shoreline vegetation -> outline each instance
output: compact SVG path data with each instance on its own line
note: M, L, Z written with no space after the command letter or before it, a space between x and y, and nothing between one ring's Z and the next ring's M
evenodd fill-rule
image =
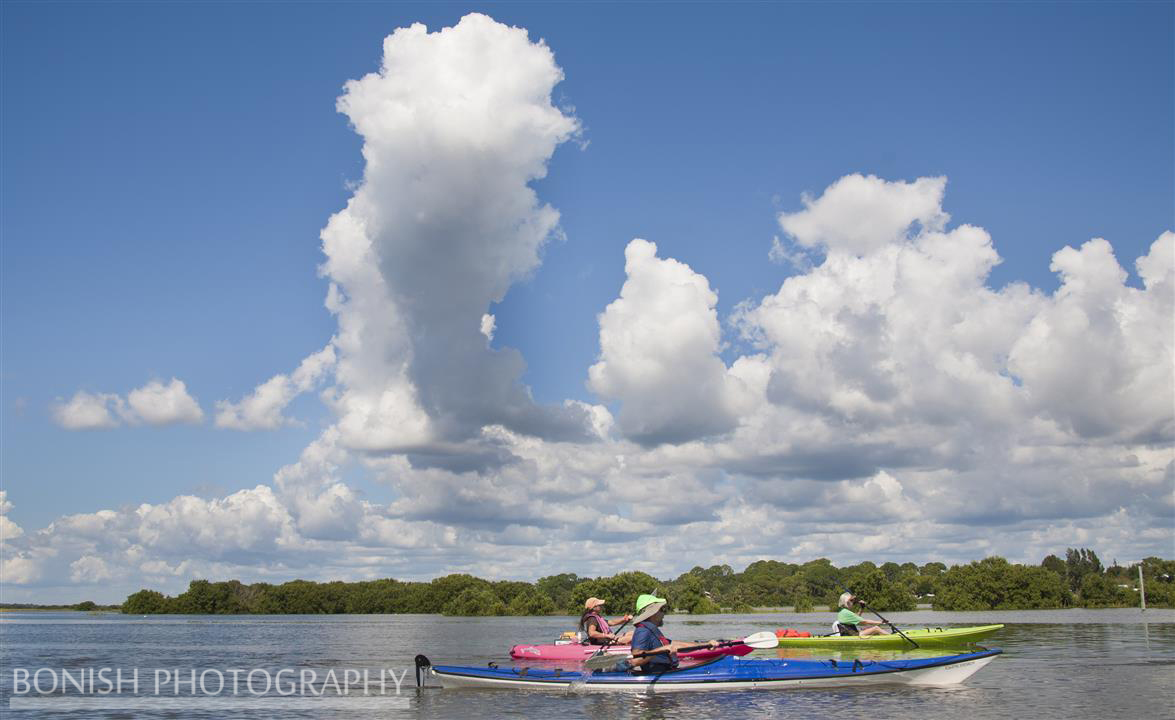
M881 612L913 610L920 605L947 611L1136 607L1140 604L1138 577L1141 564L1148 607L1175 607L1175 561L1151 557L1133 565L1103 567L1094 550L1069 548L1064 559L1051 554L1038 565L1013 564L997 556L949 568L939 561L922 565L866 562L840 569L824 558L799 565L771 560L756 561L737 574L730 566L696 567L672 580L661 580L642 572L623 572L609 577L587 578L568 573L544 577L534 582L485 580L466 574L452 574L426 582L385 579L357 582L317 582L296 580L280 584L193 580L187 591L173 597L146 588L130 595L120 608L123 614L358 614L436 613L454 616L521 616L579 614L588 596L607 599L609 613L619 615L632 607L638 594L654 591L668 600L672 611L696 614L745 613L788 607L799 613L812 612L819 606L836 607L837 596L847 587Z
M7 612L44 612L67 611L98 612L118 612L122 609L120 605L100 605L88 600L74 604L52 604L8 603L0 603L0 613Z

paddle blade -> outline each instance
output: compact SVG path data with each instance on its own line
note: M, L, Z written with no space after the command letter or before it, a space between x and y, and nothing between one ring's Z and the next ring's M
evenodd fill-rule
M769 649L776 648L780 642L778 638L773 632L765 631L746 636L741 643L757 649Z
M597 654L590 657L584 663L585 671L604 670L610 669L616 666L619 662L628 656L619 655Z

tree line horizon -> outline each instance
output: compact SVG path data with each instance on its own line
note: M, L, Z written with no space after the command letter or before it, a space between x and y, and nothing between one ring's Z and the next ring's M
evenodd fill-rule
M593 579L566 572L534 581L491 581L465 574L449 574L427 582L386 579L352 582L320 582L295 580L280 584L193 580L187 590L173 597L147 588L130 595L120 608L124 614L368 614L428 613L459 616L530 615L579 615L588 596L607 600L606 612L617 615L630 611L639 593L654 592L667 599L672 611L697 614L754 612L757 608L791 607L796 612L811 612L817 605L836 607L836 599L846 588L865 599L872 608L883 612L915 609L919 601L929 602L935 610L1011 610L1077 607L1127 607L1139 605L1138 568L1142 566L1147 606L1175 607L1175 561L1151 557L1133 565L1104 567L1093 550L1068 548L1064 559L1050 554L1038 565L1014 564L998 556L949 567L938 561L922 565L864 562L839 569L824 557L801 565L760 559L736 574L729 565L698 566L672 580L660 580L644 572L630 571Z

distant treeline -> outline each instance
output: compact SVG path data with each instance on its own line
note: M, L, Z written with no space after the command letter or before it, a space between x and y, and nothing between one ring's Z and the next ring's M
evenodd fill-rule
M0 610L34 610L57 611L116 611L120 609L120 605L99 605L92 601L87 600L79 603L66 605L53 605L22 603L0 603Z
M517 581L490 581L464 574L453 574L422 583L388 579L349 583L294 580L283 584L193 581L188 590L173 598L146 588L129 596L121 609L126 614L260 614L437 613L462 616L579 614L587 597L606 598L610 615L630 611L640 593L655 592L667 598L672 610L694 613L749 612L756 608L791 606L798 612L809 612L817 605L835 606L837 597L846 586L880 612L913 610L918 602L928 602L937 610L1001 610L1081 607L1122 607L1139 605L1138 565L1103 567L1094 551L1086 549L1068 549L1064 559L1051 554L1038 565L1019 565L997 556L949 568L938 561L923 565L867 562L839 569L825 558L799 565L768 560L754 562L738 574L728 566L697 567L673 580L660 580L642 572L625 572L609 577L585 578L569 573L544 577L533 583ZM1148 606L1175 607L1175 561L1151 557L1141 561Z

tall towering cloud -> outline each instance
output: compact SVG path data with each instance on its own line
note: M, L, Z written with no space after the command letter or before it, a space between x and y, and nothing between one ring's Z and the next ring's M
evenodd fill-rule
M324 273L333 286L328 307L339 316L339 390L335 404L344 443L368 451L419 449L475 438L483 426L498 424L521 432L552 437L586 437L588 417L576 407L540 407L518 381L525 365L517 351L487 348L484 319L491 304L502 300L509 286L537 267L541 248L557 227L558 211L539 201L529 183L544 176L555 149L580 131L578 121L552 104L551 91L563 76L546 44L531 41L524 29L507 27L483 15L470 14L453 27L430 34L422 24L400 29L386 39L381 70L349 83L337 106L364 140L365 177L346 208L333 216L323 233Z

